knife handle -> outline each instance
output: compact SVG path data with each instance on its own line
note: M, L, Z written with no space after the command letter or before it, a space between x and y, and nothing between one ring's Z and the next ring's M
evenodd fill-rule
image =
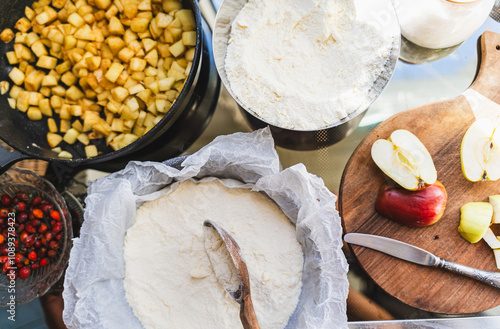
M488 284L496 288L500 288L500 273L496 272L482 270L474 268L459 264L454 262L439 258L438 262L436 263L436 267L442 268L468 277Z

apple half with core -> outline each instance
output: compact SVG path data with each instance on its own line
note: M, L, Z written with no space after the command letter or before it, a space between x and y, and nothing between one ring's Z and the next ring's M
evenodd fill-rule
M493 206L487 202L471 202L464 204L461 208L461 217L460 224L458 228L460 235L470 243L476 243L481 240L489 228L490 226L493 214Z
M425 188L426 186L434 184L437 178L437 173L431 156L426 148L420 140L415 135L408 131L403 129L398 129L393 132L387 140L381 138L373 143L371 150L371 154L372 158L378 167L388 176L405 189L413 191Z
M445 188L438 180L435 183L423 189L415 191L409 191L399 186L386 184L381 187L376 202L375 207L378 213L389 219L404 225L416 227L421 227L431 225L435 223L442 217L446 207L447 199L447 193Z
M474 122L468 129L463 138L461 146L461 165L463 173L466 179L473 182L490 180L495 181L500 178L500 126L493 123L493 121L487 118L481 118Z

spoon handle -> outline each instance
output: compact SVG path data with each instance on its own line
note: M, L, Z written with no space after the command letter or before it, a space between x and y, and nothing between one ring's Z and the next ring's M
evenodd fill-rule
M253 307L253 305L250 294L248 294L243 298L240 309L240 318L244 329L260 329L260 328L255 311Z

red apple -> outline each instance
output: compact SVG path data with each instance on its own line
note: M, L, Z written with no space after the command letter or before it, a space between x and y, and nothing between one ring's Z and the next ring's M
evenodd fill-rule
M445 210L447 199L447 193L444 186L438 180L435 183L421 190L411 191L405 189L397 185L392 185L386 184L381 187L375 206L378 213L387 218L404 225L417 227L421 227L431 225L437 222L442 216Z

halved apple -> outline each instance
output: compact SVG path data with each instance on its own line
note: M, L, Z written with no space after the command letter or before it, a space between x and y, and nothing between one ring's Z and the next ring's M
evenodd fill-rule
M469 202L461 207L461 218L458 230L462 237L471 243L476 243L481 240L488 229L491 223L493 212L493 206L487 202Z
M393 131L388 140L380 139L374 142L371 149L371 154L374 161L379 168L388 176L404 188L408 190L417 190L433 184L437 179L437 173L431 156L426 148L420 140L415 135L408 131L403 129Z
M463 138L461 146L461 164L463 173L466 179L473 182L490 180L495 181L500 178L500 126L495 124L491 119L485 118L481 118L474 122L468 129Z

